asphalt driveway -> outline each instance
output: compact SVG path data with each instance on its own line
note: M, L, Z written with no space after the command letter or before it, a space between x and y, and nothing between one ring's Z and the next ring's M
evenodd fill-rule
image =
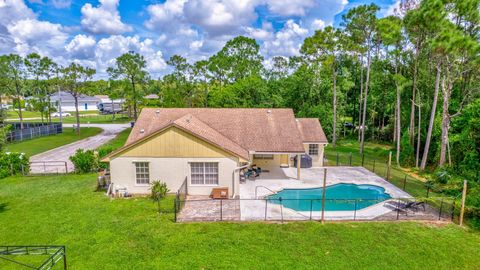
M104 144L110 140L116 137L116 135L126 128L130 127L130 124L91 124L87 125L82 125L82 127L98 127L104 129L100 134L69 144L65 145L31 157L30 160L31 164L30 173L34 174L53 173L63 173L67 169L69 173L74 170L74 166L69 159L70 156L74 155L77 149L83 149L87 150L94 149ZM72 128L73 124L64 124L63 128Z

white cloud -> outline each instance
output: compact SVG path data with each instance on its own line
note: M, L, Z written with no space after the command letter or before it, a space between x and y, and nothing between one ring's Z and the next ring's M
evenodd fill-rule
M249 25L257 19L257 15L255 9L257 2L254 0L245 0L241 1L235 0L189 0L184 7L184 12L186 19L189 23L195 24L201 27L206 33L210 37L225 35L235 35L241 30L242 26Z
M316 19L312 22L311 26L312 30L316 30L325 28L325 26L326 26L324 21L320 19Z
M269 39L265 40L262 47L262 51L265 56L270 57L279 55L286 56L291 56L298 55L302 42L309 33L308 29L302 27L296 23L292 20L288 20L285 24L283 28L279 31L273 34Z
M313 8L316 4L314 0L304 0L300 1L296 0L266 0L269 9L272 13L284 16L303 16L308 13L309 9Z
M142 41L138 36L128 37L117 35L112 36L99 40L95 49L95 57L97 60L97 66L100 70L104 70L109 66L113 66L115 63L115 58L129 51L134 51L142 54L147 62L147 67L150 72L157 73L165 69L167 66L163 58L162 52L154 47L154 42L150 39L145 39Z
M127 32L132 31L132 27L126 24L122 23L121 18L117 9L120 0L100 0L100 4L98 7L94 7L89 3L85 4L81 9L82 17L81 24L84 30L90 33L95 34L111 34L109 35L119 34Z
M148 29L153 30L157 29L168 30L175 27L177 24L182 22L183 18L183 9L184 5L187 0L168 0L163 3L151 5L147 7L147 11L150 17L145 23L145 25Z
M55 24L45 21L41 21L34 19L23 19L7 26L8 31L16 44L15 49L18 54L26 54L32 51L47 54L47 52L54 52L60 50L64 45L68 37L68 35L62 31L62 26L59 24Z
M81 34L79 34L74 37L70 42L70 43L65 46L66 51L68 52L70 56L81 59L84 59L94 57L95 53L94 54L94 50L96 43L96 41L94 37Z

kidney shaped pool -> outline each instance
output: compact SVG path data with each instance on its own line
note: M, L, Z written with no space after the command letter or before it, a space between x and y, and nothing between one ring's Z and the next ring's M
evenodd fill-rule
M361 209L391 198L389 194L385 193L385 189L379 186L362 184L361 185L340 183L326 187L325 211L352 211ZM267 198L270 203L281 204L285 207L298 211L321 211L322 207L322 198L323 188L312 188L308 189L285 189L275 194L268 196Z

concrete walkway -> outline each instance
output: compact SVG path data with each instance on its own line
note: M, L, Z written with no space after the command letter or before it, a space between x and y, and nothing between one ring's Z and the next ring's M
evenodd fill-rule
M117 134L130 126L130 124L89 124L88 127L95 127L102 128L103 130L100 134L69 144L35 155L30 158L31 166L30 171L32 174L55 173L64 173L66 169L70 172L74 170L74 166L69 159L76 151L78 149L83 149L88 150L95 149L116 137ZM74 124L64 124L63 128L72 128ZM82 127L87 127L85 123Z

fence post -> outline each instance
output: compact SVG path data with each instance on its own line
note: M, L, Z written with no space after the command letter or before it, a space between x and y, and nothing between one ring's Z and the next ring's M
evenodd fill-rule
M392 152L390 150L389 155L388 163L387 172L387 182L390 178L391 164L392 155Z
M324 222L324 214L325 210L326 190L326 182L327 174L327 170L325 167L324 172L324 179L323 183L322 198L322 210L321 219L322 225Z
M463 224L464 215L465 205L466 196L467 188L467 180L464 180L464 182L462 194L462 200L460 216L459 225L462 226Z
M265 199L265 215L264 219L266 222L267 218L267 209L268 201L269 200Z
M282 197L279 197L280 206L281 214L281 222L283 225L283 208Z
M362 168L364 165L364 157L365 155L363 151L362 156Z
M442 211L443 207L443 203L444 199L442 198L440 207L439 211L439 215L438 220L442 219L441 218Z
M65 168L65 174L68 174L68 171L67 162L64 162Z
M405 192L406 186L407 176L405 173L405 176L403 185L403 189Z
M376 161L374 158L373 165L373 173L375 173L375 165Z
M427 191L426 196L428 199L429 195L430 187L428 186L427 187Z
M177 222L177 196L174 200L174 221Z
M356 216L357 206L357 199L355 199L354 215L354 222L356 220Z
M220 199L220 220L223 221L223 199Z
M349 161L350 166L352 166L352 152L350 152Z
M451 220L453 223L454 219L455 204L455 200L452 201L451 216Z
M339 155L337 151L336 156L336 166L340 165L339 164Z
M399 220L400 205L400 199L398 199L397 204L397 215L396 219Z
M312 219L312 214L313 204L313 200L310 200L310 222Z

